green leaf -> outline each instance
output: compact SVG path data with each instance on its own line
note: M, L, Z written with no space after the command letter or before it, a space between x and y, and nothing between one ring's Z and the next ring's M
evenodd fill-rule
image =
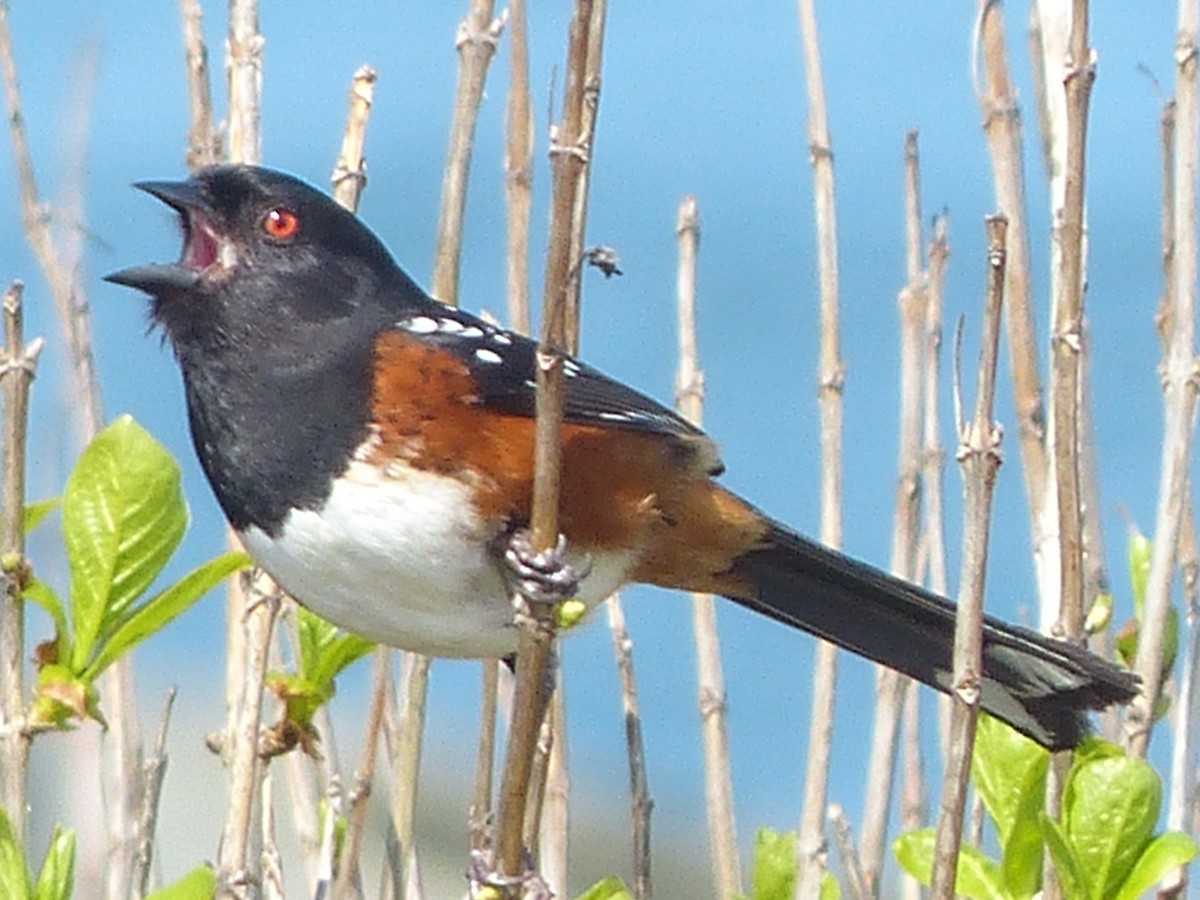
M75 830L63 830L56 825L34 892L35 900L70 900L74 888Z
M1139 621L1143 618L1145 597L1152 552L1152 542L1148 539L1135 527L1130 527L1127 548L1127 555L1133 603L1136 617Z
M1036 822L1036 812L1043 808L1046 777L1050 757L1046 750L1005 724L988 715L980 715L972 763L972 776L977 790L995 825L1002 850L1006 853L1015 828L1021 823Z
M71 604L74 620L74 639L71 666L77 673L86 667L99 635L117 625L117 617L150 586L177 547L187 524L187 512L179 484L179 468L168 452L130 417L124 415L98 435L84 451L68 480L63 499L63 531L71 573Z
M1089 884L1082 871L1080 863L1061 827L1043 813L1038 813L1047 847L1049 851L1063 896L1072 900L1089 900L1094 897L1089 888Z
M228 576L251 565L250 557L240 552L227 552L203 564L142 605L120 617L121 620L84 673L85 678L94 679L110 664L148 637L160 631Z
M1117 751L1116 755L1093 756L1075 764L1068 778L1063 797L1063 827L1091 897L1107 897L1123 883L1151 839L1161 806L1161 783L1155 770L1144 760L1125 756ZM1090 747L1102 742L1092 741Z
M216 892L217 886L217 880L211 868L206 865L200 865L179 880L146 896L145 900L212 900Z
M632 900L632 896L620 878L613 876L604 879L590 887L579 896L578 900Z
M107 725L99 709L99 699L94 685L89 681L78 677L62 664L51 663L42 665L38 670L34 700L29 713L29 727L35 730L68 727L73 719L93 718L103 726Z
M751 883L753 900L790 900L794 896L796 868L796 836L795 832L779 833L769 828L761 828L756 834L755 840L753 870Z
M39 526L60 504L60 500L56 498L50 498L25 505L24 511L23 528L27 535Z
M955 879L955 893L973 900L1011 900L1011 895L1004 889L1000 865L977 848L968 844L961 844ZM902 834L893 844L893 851L901 867L925 886L931 885L936 835L935 828L924 828Z
M300 637L300 674L315 685L322 686L330 684L339 673L351 664L369 653L374 648L374 644L355 634L344 631L303 607L297 609L297 624Z
M836 877L831 872L825 872L822 879L819 896L819 900L840 900L841 896L840 885Z
M0 807L0 896L12 900L31 900L31 889L23 849L17 834L13 829L5 810Z
M931 882L936 831L931 827L906 832L897 837L893 843L893 852L899 865L911 876L927 887Z
M1189 863L1197 855L1197 846L1190 836L1180 832L1168 832L1155 838L1149 843L1115 896L1113 900L1136 900L1151 889L1169 870Z

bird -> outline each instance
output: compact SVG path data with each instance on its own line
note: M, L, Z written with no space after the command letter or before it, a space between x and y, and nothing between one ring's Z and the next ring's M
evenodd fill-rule
M498 658L513 654L518 640L504 556L512 536L529 525L533 482L537 343L429 296L396 262L384 244L357 216L297 177L263 167L226 164L203 169L183 181L148 181L134 185L174 209L182 230L182 253L176 262L139 265L107 275L107 280L148 294L151 326L161 329L181 368L191 440L215 498L252 559L301 604L328 620L371 640L437 657ZM566 540L565 562L583 572L576 598L590 610L627 583L639 583L716 594L950 694L956 607L951 601L803 536L716 482L724 467L713 439L675 411L570 356L566 362L559 526ZM1087 712L1130 701L1139 690L1136 676L1084 649L989 617L984 619L980 707L1050 750L1073 748L1089 734Z

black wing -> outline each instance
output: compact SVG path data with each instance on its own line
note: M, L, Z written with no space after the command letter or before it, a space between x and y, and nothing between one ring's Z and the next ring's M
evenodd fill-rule
M462 310L439 305L396 321L396 328L414 333L458 357L469 367L481 393L480 402L498 411L523 417L535 417L536 369L537 343L526 337L491 324ZM565 366L564 418L567 422L615 427L701 442L715 475L721 468L717 450L706 434L666 406L579 361L568 357Z

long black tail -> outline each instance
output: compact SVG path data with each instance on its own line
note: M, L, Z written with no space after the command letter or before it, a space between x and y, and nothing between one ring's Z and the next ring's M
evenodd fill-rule
M738 558L733 573L757 587L757 596L729 598L784 623L796 626L944 692L952 690L952 652L955 623L955 605L939 596L806 539L773 521L763 546ZM984 624L982 708L1046 747L1056 750L1074 747L1089 733L1086 711L1130 701L1138 691L1137 677L1085 650L988 617Z

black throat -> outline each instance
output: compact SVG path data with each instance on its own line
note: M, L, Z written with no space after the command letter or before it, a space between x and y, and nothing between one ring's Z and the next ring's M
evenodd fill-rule
M292 509L319 509L329 496L333 480L345 471L355 451L368 435L376 328L354 317L327 328L313 348L247 347L238 342L222 347L189 345L179 352L186 391L190 429L199 461L231 526L240 531L255 525L274 538Z

